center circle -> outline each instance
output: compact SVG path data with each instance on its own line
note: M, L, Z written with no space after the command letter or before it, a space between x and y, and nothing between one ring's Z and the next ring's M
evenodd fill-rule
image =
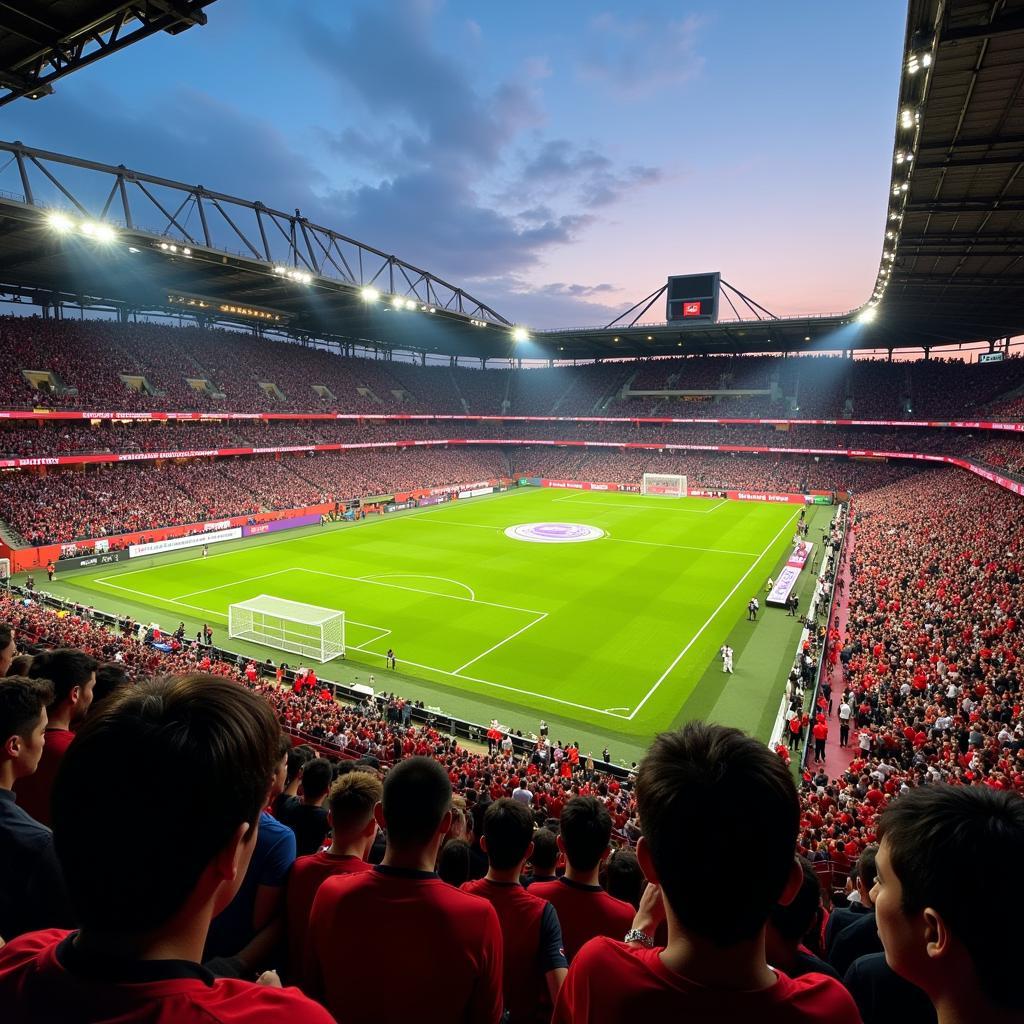
M605 532L597 527L571 523L540 522L510 526L504 530L505 535L514 540L536 543L578 543L596 540L605 536Z

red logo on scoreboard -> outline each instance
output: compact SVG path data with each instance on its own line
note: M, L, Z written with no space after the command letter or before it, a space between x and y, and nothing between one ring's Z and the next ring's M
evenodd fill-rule
M683 302L683 317L689 317L700 316L702 303L698 301Z

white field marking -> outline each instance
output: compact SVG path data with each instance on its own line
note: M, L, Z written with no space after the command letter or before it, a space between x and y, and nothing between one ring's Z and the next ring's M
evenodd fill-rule
M581 710L626 720L626 716L613 711L599 709L553 696L494 682L483 678L466 675L405 659L400 659L402 664L458 679L470 681L498 689ZM212 619L226 621L227 617L221 612L107 583L106 586L149 599L174 604L204 613ZM363 646L376 641L379 637L366 642L358 648L362 653L383 659L387 656L373 651L363 650ZM347 619L355 625L369 625ZM381 629L382 627L368 626L368 628ZM425 592L433 596L444 596ZM547 613L533 613L546 616Z
M630 710L626 707L618 707L614 708L604 709L604 713L612 714L616 712L624 712Z
M704 510L706 515L707 514L714 511L718 508L728 503L726 499L722 499L716 504Z
M669 543L655 542L622 538L612 538L615 542L677 549L710 553L717 553L754 558L758 557L757 553L724 549L699 547Z
M364 651L367 646L391 634L393 630L372 626L368 626L367 628L378 630L378 635L358 645L350 645L346 644L346 650L355 650ZM358 625L367 626L367 624L355 622L355 620L350 620L346 619L346 624L350 623L354 625Z
M787 530L798 515L797 510L786 521L774 537L770 540L761 553L737 582L700 628L677 655L668 667L657 680L644 697L628 716L627 720L632 720L670 674L685 655L743 583L753 570L763 559L782 534Z
M575 504L588 504L606 508L621 508L633 511L663 511L667 510L674 512L693 514L707 514L719 506L708 509L671 508L659 505L628 504L621 502L609 502L589 500L581 500L576 493L568 496L553 499L553 502L571 502ZM594 493L592 492L578 492L582 493Z
M289 571L296 572L301 572L358 582L365 582L373 585L387 587L421 594L446 600L453 600L516 611L536 616L548 614L539 610L514 606L472 598L439 593L418 588L404 586L364 577L357 577L300 567L296 567Z
M452 675L459 675L463 670L510 641L514 639L547 617L549 613L541 613L537 618L492 646L478 655L471 659L459 668L453 671Z
M289 569L283 569L276 571L241 579L228 583L187 593L176 595L175 600L212 592L217 590L224 589L254 581L288 573L294 570ZM105 577L104 580L109 579L114 577Z
M432 575L412 573L389 573L387 574L374 574L360 577L361 581L371 582L382 579L391 578L407 578L430 579L447 582L455 585L461 587L469 593L471 601L475 602L476 598L474 590L469 586L454 579ZM436 596L450 596L440 594Z

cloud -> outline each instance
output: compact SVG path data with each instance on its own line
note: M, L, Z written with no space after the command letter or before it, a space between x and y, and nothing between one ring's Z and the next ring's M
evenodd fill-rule
M487 296L491 305L514 322L526 324L537 329L573 326L594 326L608 323L622 312L630 303L601 302L595 296L611 296L619 289L609 284L590 285L557 283L537 286L518 275L503 275L481 280L474 286L474 293Z
M693 15L677 21L626 20L607 11L591 19L586 32L583 52L576 69L581 78L597 83L620 98L634 100L648 97L665 89L679 87L702 73L705 59L697 52L697 39L703 20Z

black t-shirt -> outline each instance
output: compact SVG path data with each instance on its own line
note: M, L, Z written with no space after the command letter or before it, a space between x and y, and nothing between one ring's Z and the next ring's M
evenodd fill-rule
M828 953L828 960L840 975L844 975L855 960L866 955L883 952L882 944L878 934L875 915L873 911L858 917L855 922L844 928L834 939Z
M294 831L296 838L296 849L297 857L316 853L321 847L329 831L327 811L319 806L300 803L298 805L287 809L281 820Z
M862 1016L863 1024L936 1024L937 1018L934 1008L924 992L895 973L887 964L884 953L875 953L856 959L845 975L843 983L854 999Z

